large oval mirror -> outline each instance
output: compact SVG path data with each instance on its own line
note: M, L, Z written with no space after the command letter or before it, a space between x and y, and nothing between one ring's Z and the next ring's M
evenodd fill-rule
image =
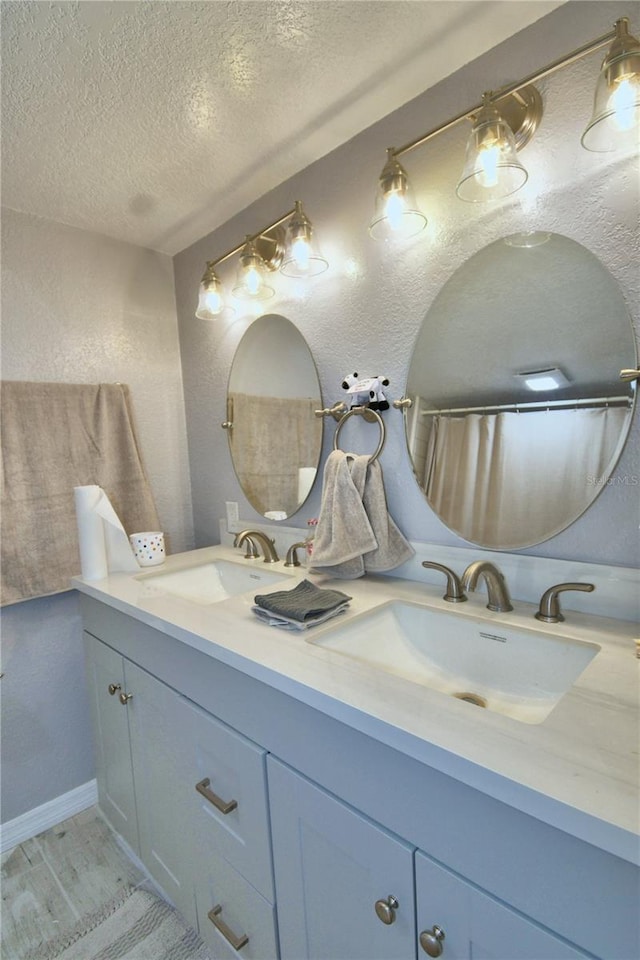
M317 371L307 343L295 326L284 317L273 314L256 319L241 339L234 357L229 379L227 398L227 424L230 450L235 473L245 495L255 510L269 519L284 520L296 512L306 500L316 476L322 445L322 419L315 417L315 411L321 408L321 394Z
M616 463L629 430L636 385L620 381L620 370L638 366L629 312L616 281L600 261L579 243L560 235L540 233L502 238L476 253L454 273L434 301L419 332L409 370L406 396L413 402L405 410L406 438L415 476L431 507L448 527L469 542L495 549L524 548L548 539L579 518L603 488Z

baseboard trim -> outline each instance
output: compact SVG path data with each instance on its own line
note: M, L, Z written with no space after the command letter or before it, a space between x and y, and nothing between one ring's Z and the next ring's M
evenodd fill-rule
M97 803L97 783L94 779L1 825L0 851L3 853L83 810Z

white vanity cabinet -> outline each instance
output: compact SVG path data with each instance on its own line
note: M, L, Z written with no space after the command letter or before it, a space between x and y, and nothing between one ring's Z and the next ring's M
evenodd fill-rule
M275 872L282 960L407 960L414 956L415 928L412 847L270 756L268 763Z
M281 960L409 960L414 957L443 956L444 960L580 960L589 956L467 882L271 757L268 762L277 900L283 905L279 913Z
M277 952L265 762L266 752L204 711L169 686L89 633L84 634L95 718L99 804L107 819L138 855L163 892L212 947L215 957L234 956L240 942L245 960L275 960Z
M419 851L415 855L416 901L419 957L438 956L441 948L443 960L480 960L485 957L494 960L579 960L590 956L557 937L531 920L488 895Z
M129 728L129 715L125 705L120 700L120 695L126 688L123 658L119 653L85 633L86 661L96 749L96 774L100 806L105 816L136 854L140 855Z
M136 851L159 884L197 926L215 956L251 960L415 960L442 952L443 960L576 960L581 957L626 960L640 956L640 873L629 857L616 856L598 843L598 827L566 813L582 830L581 837L520 809L518 791L513 788L514 804L507 803L364 731L357 710L331 716L304 686L293 695L278 689L276 674L252 675L250 660L225 663L225 630L246 628L241 624L221 627L220 643L194 641L167 622L162 630L84 594L81 600L95 700L99 802L106 816ZM123 687L111 695L109 684Z
M89 668L94 680L92 695L98 720L96 741L98 754L97 775L99 804L105 816L139 856L159 886L192 924L196 922L190 867L192 842L187 813L186 782L188 762L183 743L188 717L186 701L173 690L89 634L84 634Z

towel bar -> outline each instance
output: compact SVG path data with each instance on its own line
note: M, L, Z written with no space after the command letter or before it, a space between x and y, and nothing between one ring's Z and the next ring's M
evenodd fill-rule
M377 422L380 429L380 439L377 448L371 456L369 462L374 462L379 456L384 446L385 440L385 428L384 423L380 415L376 411L363 407L354 407L342 416L336 428L334 437L333 450L339 449L339 435L343 425L350 417L357 414L362 416L369 422Z

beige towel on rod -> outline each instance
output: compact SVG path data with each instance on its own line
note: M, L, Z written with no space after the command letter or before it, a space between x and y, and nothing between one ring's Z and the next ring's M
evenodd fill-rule
M128 386L120 384L77 384L9 381L2 383L2 484L1 605L70 590L70 577L80 574L80 565L74 495L75 487L95 483L106 491L127 532L160 529L154 501L142 464L131 413Z

